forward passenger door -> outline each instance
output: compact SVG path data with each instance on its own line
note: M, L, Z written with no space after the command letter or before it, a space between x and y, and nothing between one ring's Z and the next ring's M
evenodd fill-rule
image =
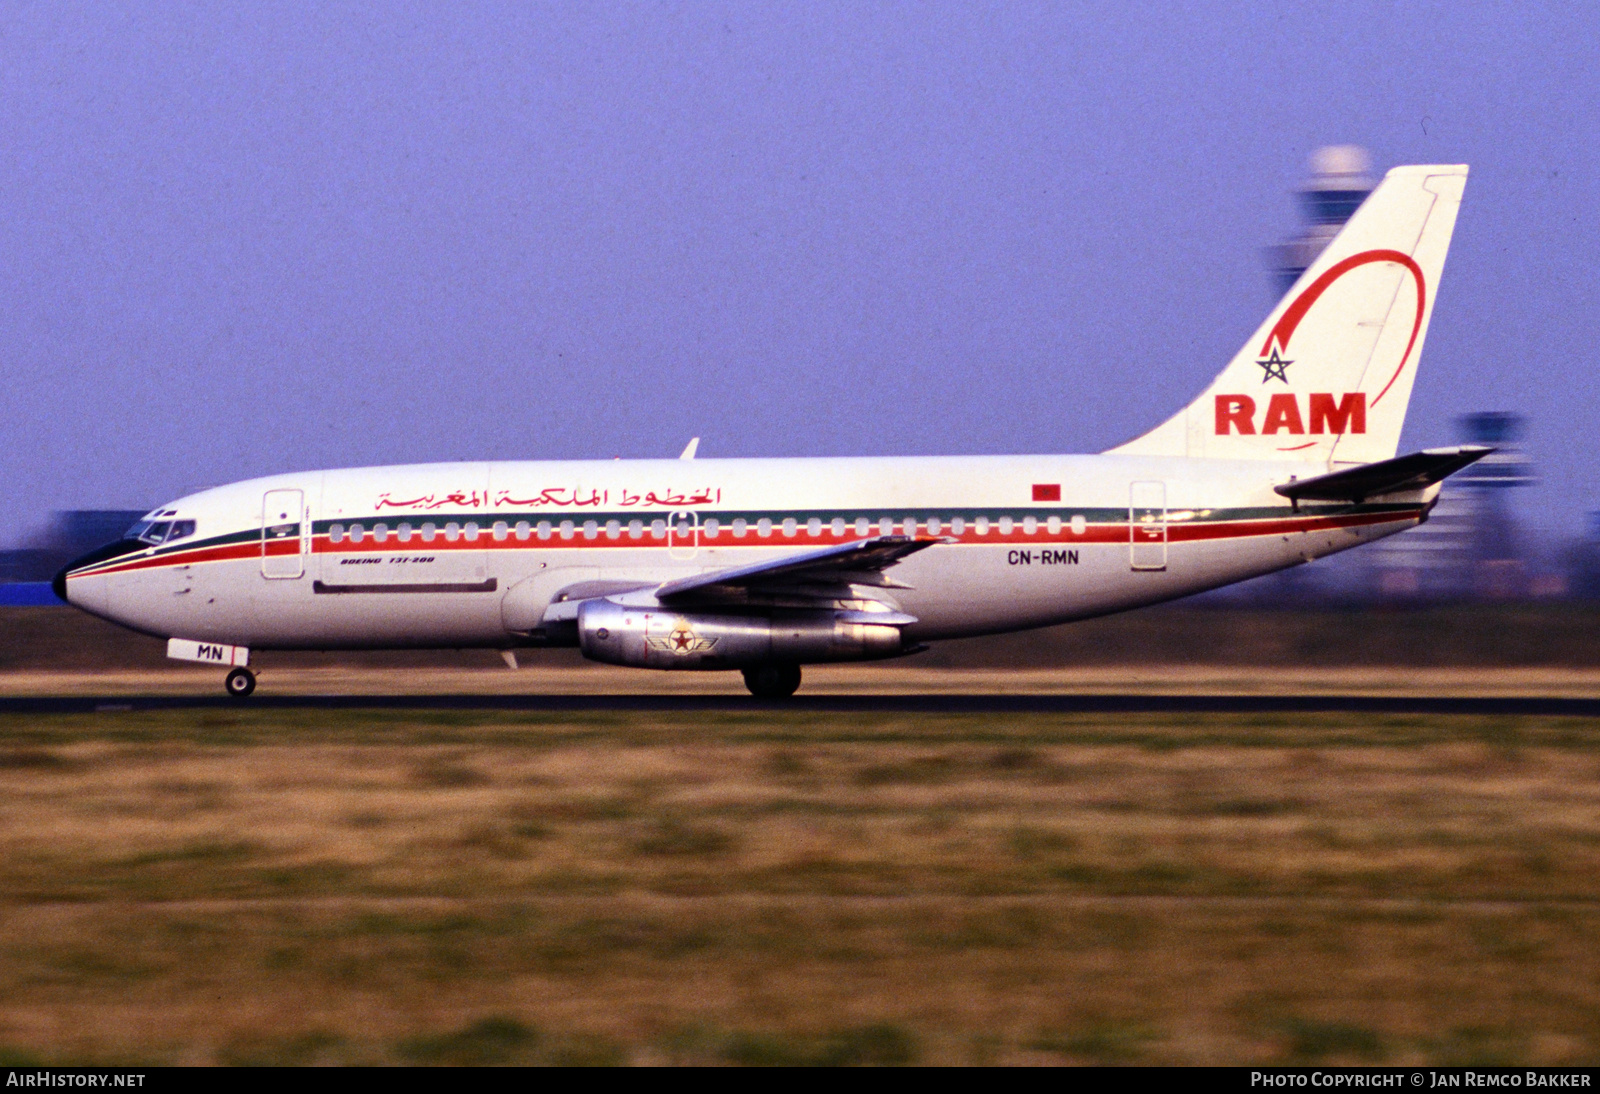
M262 576L268 579L299 579L305 574L305 558L309 544L309 531L304 522L304 492L298 489L279 489L265 492L262 505L260 551Z

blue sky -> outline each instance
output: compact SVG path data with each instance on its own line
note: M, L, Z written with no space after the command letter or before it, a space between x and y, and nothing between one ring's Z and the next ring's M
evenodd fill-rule
M8 394L0 510L18 534L58 507L149 506L191 488L285 470L421 460L672 456L695 434L704 456L1096 451L1139 433L1188 401L1243 343L1274 301L1261 250L1297 227L1291 192L1318 144L1365 144L1380 169L1401 162L1469 162L1473 170L1407 422L1406 447L1450 443L1456 415L1486 408L1525 413L1542 482L1521 499L1529 516L1553 532L1575 531L1600 498L1594 475L1600 408L1590 374L1596 340L1600 15L1586 5L980 4L913 4L10 4L0 8L0 357Z

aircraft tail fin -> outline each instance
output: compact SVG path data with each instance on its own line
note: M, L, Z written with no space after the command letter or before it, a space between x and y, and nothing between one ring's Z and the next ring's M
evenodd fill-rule
M1162 425L1108 453L1267 460L1288 459L1353 464L1391 459L1395 453L1468 171L1466 165L1419 165L1393 168L1237 355L1196 401Z

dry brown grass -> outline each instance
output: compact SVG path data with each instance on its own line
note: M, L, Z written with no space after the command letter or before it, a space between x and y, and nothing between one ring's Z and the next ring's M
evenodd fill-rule
M1600 767L1590 723L1552 719L1269 717L606 715L587 716L236 710L0 718L0 1060L231 1062L900 1062L1593 1061L1600 1045Z

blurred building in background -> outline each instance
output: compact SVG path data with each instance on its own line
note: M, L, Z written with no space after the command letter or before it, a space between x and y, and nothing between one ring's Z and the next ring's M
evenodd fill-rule
M1492 446L1496 451L1447 480L1427 523L1367 548L1377 574L1378 593L1385 598L1462 599L1512 599L1563 592L1551 585L1550 575L1536 573L1531 564L1531 544L1519 525L1512 504L1512 489L1534 482L1533 466L1520 446L1525 430L1521 416L1504 412L1479 412L1457 419L1459 442Z
M1586 514L1584 534L1571 545L1564 560L1569 586L1568 593L1575 598L1592 601L1600 601L1600 511L1591 511Z
M0 551L0 583L31 582L48 582L60 568L72 559L119 538L144 514L144 510L70 510L53 512L45 529L28 537L19 547Z
M1288 291L1339 231L1374 188L1376 182L1370 176L1370 157L1364 148L1352 145L1319 147L1310 157L1311 177L1297 189L1305 224L1296 236L1268 250L1268 262L1274 274L1280 294Z

